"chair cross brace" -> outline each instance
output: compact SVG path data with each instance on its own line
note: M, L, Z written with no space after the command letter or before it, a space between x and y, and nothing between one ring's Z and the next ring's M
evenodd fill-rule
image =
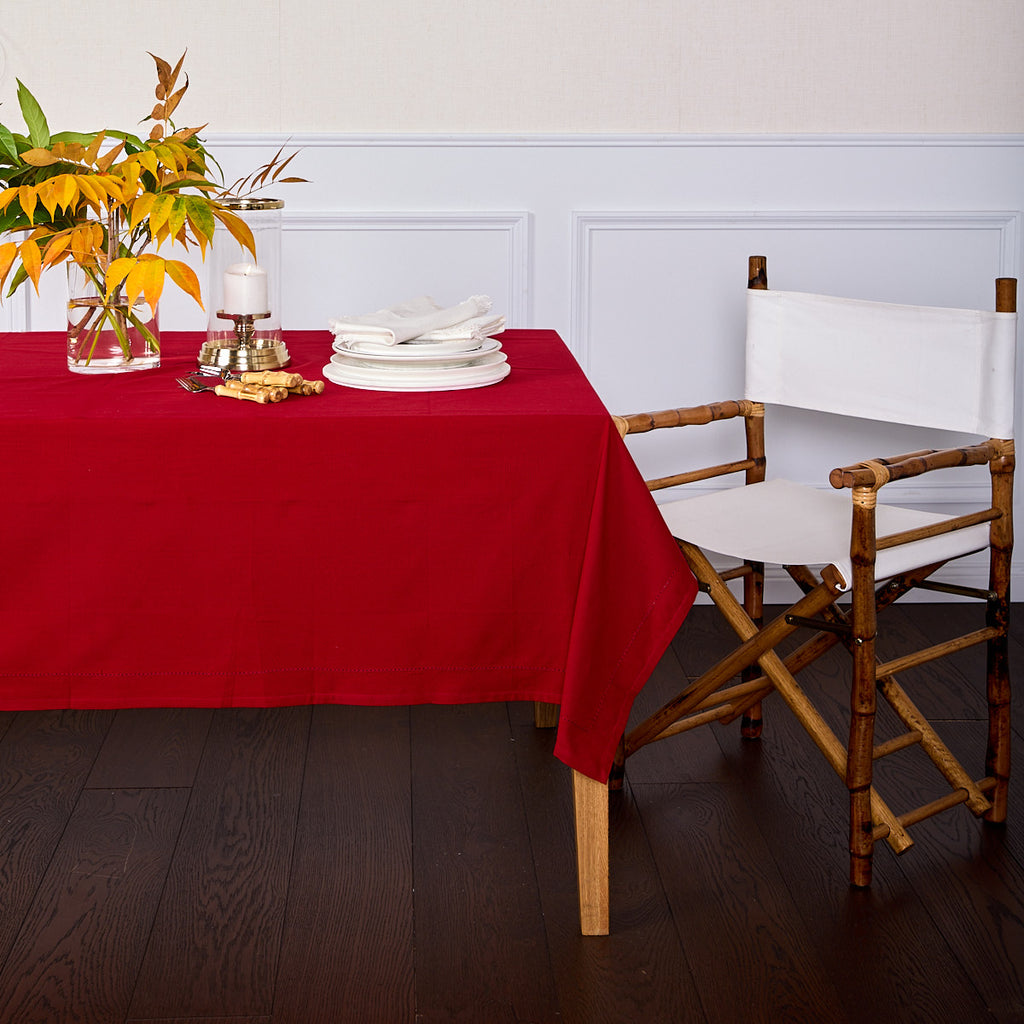
M816 619L790 614L786 614L785 619L788 624L796 626L815 629L821 631L830 632L846 636L852 636L852 627L846 623Z
M917 583L915 588L920 589L982 600L989 602L997 599L995 592L989 589L975 588L937 581L925 580Z

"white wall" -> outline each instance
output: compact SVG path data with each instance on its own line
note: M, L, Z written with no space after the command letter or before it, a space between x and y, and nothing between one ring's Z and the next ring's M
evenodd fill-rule
M223 0L4 0L0 12L0 122L12 119L15 76L28 84L56 127L129 126L152 107L152 68L147 50L173 60L187 48L191 88L179 124L208 124L215 132L778 132L1019 132L1024 130L1024 5L1018 0L729 0L253 0L244 5Z

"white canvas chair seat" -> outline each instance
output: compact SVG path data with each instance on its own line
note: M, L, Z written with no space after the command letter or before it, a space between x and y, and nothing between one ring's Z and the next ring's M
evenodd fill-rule
M960 804L992 824L1006 821L1010 756L1009 587L1013 541L1014 422L1017 336L1015 279L997 279L995 311L901 305L768 289L765 259L751 256L748 271L746 370L742 399L615 417L621 436L671 428L743 429L744 447L719 464L687 467L647 482L653 492L696 484L712 490L660 504L660 511L705 592L736 633L738 646L689 681L685 689L624 734L611 783L618 785L628 758L647 745L711 723L741 722L743 736L752 740L762 733L761 702L776 697L786 704L849 790L850 883L870 885L873 846L883 839L898 853L910 847L909 826ZM816 487L768 477L765 420L775 405L847 416L844 449L856 435L857 421L871 420L943 431L935 447L905 454L865 450L860 462L834 468ZM912 691L929 684L931 662L981 643L986 647L987 748L972 768L961 764L920 711ZM899 655L882 662L877 642L886 609L914 589L941 590L984 603L984 627L908 652L906 634L887 638ZM986 498L955 517L900 507L895 482L971 466L987 466L990 484ZM921 806L896 810L875 790L873 765L881 757L899 758L912 747L921 749L948 785L944 795L922 803L913 783L896 796ZM847 648L852 662L847 699L829 702L827 721L797 678L837 644ZM967 587L934 580L931 576L951 560L983 550L988 559L987 585ZM764 615L765 564L783 567L801 595L780 614ZM884 737L875 738L875 716L879 697L892 708ZM950 448L949 433L976 436ZM708 483L739 474L743 485ZM837 730L833 717L843 705L849 709ZM686 654L700 664L700 646ZM730 587L742 581L742 600ZM801 438L783 435L792 448Z
M745 560L779 565L834 566L843 579L842 591L848 590L852 580L850 553L852 507L849 493L821 490L781 479L777 479L661 504L660 510L672 534L704 550ZM875 580L884 580L915 567L938 563L987 548L990 528L985 524L881 550L875 564ZM876 512L879 537L948 520L950 516L879 504Z

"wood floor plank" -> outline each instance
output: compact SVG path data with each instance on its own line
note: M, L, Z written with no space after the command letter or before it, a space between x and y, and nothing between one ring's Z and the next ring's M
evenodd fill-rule
M408 708L315 708L296 838L296 851L273 1015L274 1024L308 1024L313 1021L360 1024L377 1021L401 1024L414 1021L412 829Z
M552 756L554 737L550 732L527 725L515 729L515 749L521 777L543 913L563 1024L621 1024L628 1021L668 1024L703 1021L698 991L680 947L677 931L630 788L610 796L611 934L604 937L580 935L570 770Z
M710 729L700 728L683 735L646 745L629 758L627 768L628 779L633 783L660 782L684 783L714 779L720 771L721 754ZM669 646L634 703L628 728L632 727L660 708L685 688L687 680L679 659L681 649L692 655L694 644L700 644L703 633L691 628L688 643ZM705 658L706 652L702 651L700 656Z
M552 1024L559 1018L520 786L513 755L508 712L503 704L412 708L412 752L417 1024L520 1024Z
M898 863L955 956L975 983L990 1010L1001 1020L1024 1021L1024 861L1014 850L1017 829L987 827L962 806L918 824L912 831L916 846ZM911 802L923 802L933 791L933 776L925 758L903 758L898 770ZM984 745L985 724L971 721L947 725L951 750L960 758ZM1024 812L1024 797L1011 789L1011 822L1020 821L1019 812Z
M0 965L7 956L62 833L73 812L87 776L109 728L114 713L109 711L46 712L17 712L0 742L0 929Z
M188 790L86 791L81 797L0 976L0 1019L7 1024L76 1021L108 1024L124 1020L187 801Z
M912 606L918 628L933 644L952 634L958 626L978 629L983 623L982 609L950 602L923 606ZM1017 689L1018 681L1024 680L1024 640L1017 637L1024 635L1024 605L1018 604L1013 606L1010 618L1011 634L1009 649L1011 688L1011 716L1014 730L1019 742L1024 742L1024 689ZM983 698L985 693L986 657L984 644L955 653L948 659L967 680L977 680L976 687ZM1013 629L1015 623L1019 623L1016 635Z
M703 782L698 785L635 785L635 797L680 934L684 954L699 985L706 1020L715 1024L768 1024L784 1019L788 1024L848 1021L845 1005L804 926L756 828L743 806L741 789Z
M274 1024L273 1018L269 1016L245 1016L212 1017L164 1018L157 1021L151 1020L142 1021L129 1019L124 1024Z
M795 719L789 714L774 716L772 730L753 744L724 731L716 735L735 772L731 788L744 794L781 878L781 885L791 896L795 915L803 921L809 949L814 949L840 993L853 1021L884 1019L924 1022L941 1020L982 1022L993 1021L966 971L934 926L930 915L901 871L902 863L918 854L916 845L898 859L881 843L875 851L872 889L854 890L848 884L847 822L848 804L845 786L825 762Z
M126 786L152 788L190 786L195 775L214 713L211 709L193 708L119 709L87 781L89 788L121 788Z
M988 716L985 689L985 647L981 644L901 674L901 682L910 691L923 714L931 720L981 718ZM956 635L984 627L984 609L973 603L960 607L955 621L947 619L942 609L948 605L918 603L895 606L878 619L884 625L879 634L879 657L886 658L949 639Z
M308 734L311 708L221 709L215 715L170 873L131 1007L131 1017L146 1019L237 1014L255 1016L271 1013Z
M273 1017L173 1017L155 1021L127 1020L124 1024L274 1024Z

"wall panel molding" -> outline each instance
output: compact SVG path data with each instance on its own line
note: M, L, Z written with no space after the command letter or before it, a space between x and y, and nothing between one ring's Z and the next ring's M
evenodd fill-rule
M902 230L946 232L967 231L993 231L998 237L998 276L1018 276L1022 215L1020 211L951 210L945 211L893 211L879 210L835 211L775 210L769 212L721 210L696 212L664 211L574 211L572 215L573 257L571 280L572 309L571 336L575 353L586 371L591 367L591 310L595 286L592 256L595 234L605 232L709 232L744 229L775 232L804 231L847 233L853 231L879 231L898 232Z
M25 285L19 292L12 296L3 298L3 302L0 306L0 330L7 331L26 331L31 329L30 323L27 290L29 286Z
M461 233L498 231L504 235L507 248L507 267L506 284L511 306L504 312L510 325L528 325L532 320L530 276L530 213L525 211L404 211L400 212L290 211L286 207L282 214L282 228L284 232L337 233L353 231L373 233L444 232L456 241Z
M212 151L221 147L358 148L565 148L569 149L594 148L767 148L880 147L927 148L942 147L996 148L1024 146L1024 134L960 133L804 133L797 134L625 133L234 133L210 133L203 137Z

